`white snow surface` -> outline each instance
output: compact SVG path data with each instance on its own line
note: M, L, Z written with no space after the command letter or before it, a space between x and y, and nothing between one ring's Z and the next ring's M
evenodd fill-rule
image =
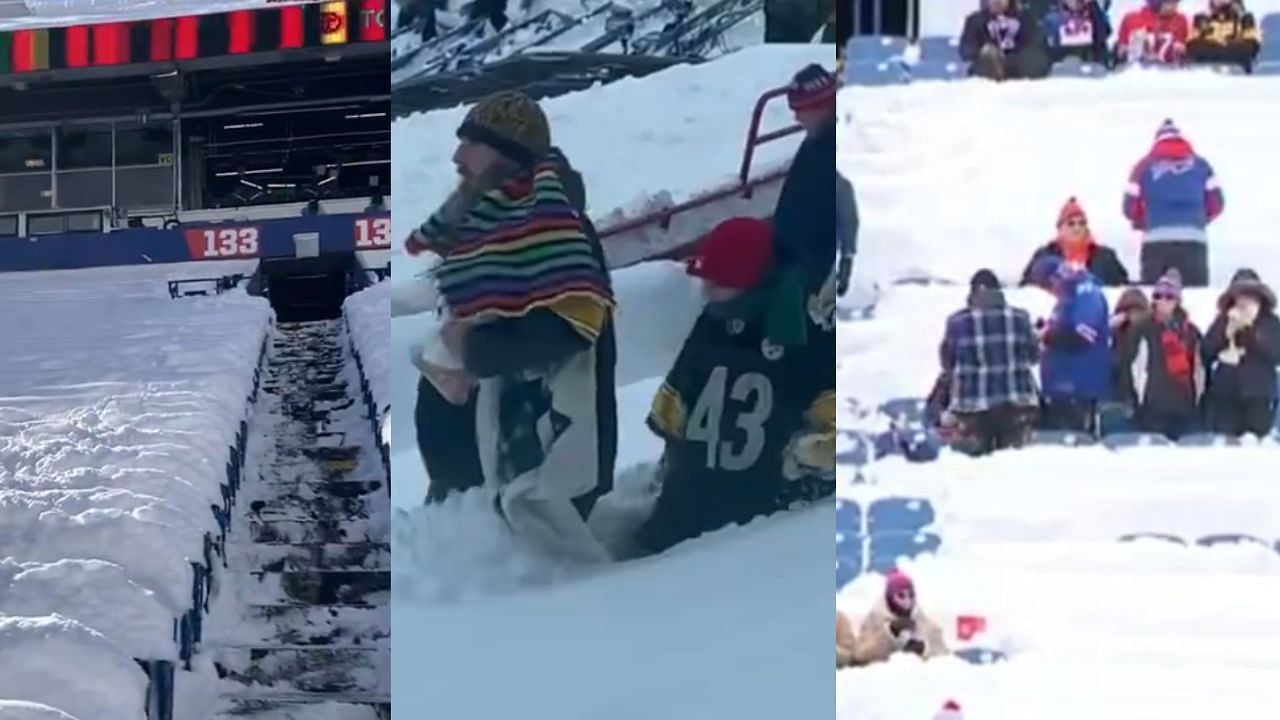
M829 715L832 701L825 680L829 628L813 619L826 610L833 509L824 505L703 536L659 557L584 574L557 567L514 546L485 492L476 490L429 508L420 506L427 482L414 441L409 403L396 403L395 412L405 407L404 436L393 440L393 491L400 510L393 526L393 704L413 716L521 717L533 720L643 719L702 720L708 718L813 717ZM600 501L623 503L662 448L644 423L652 396L701 308L696 287L677 263L654 261L617 272L618 316L619 497ZM429 322L418 317L393 320L395 397L412 398L417 377L401 348ZM495 653L510 668L498 693L491 687Z
M288 4L302 4L311 0L210 0L15 0L0 5L0 31L129 20L138 20L218 13Z
M350 296L344 301L344 309L353 342L359 353L365 375L378 412L382 412L392 403L389 390L390 366L391 281L384 280Z
M735 183L754 107L760 94L788 83L795 72L809 63L833 63L829 45L758 45L701 64L677 66L637 79L631 78L540 102L551 126L551 138L583 177L587 192L588 213L600 229ZM456 146L455 132L470 106L405 116L392 124L392 139L396 149L391 178L398 188L412 188L412 192L398 192L392 202L393 237L404 238L430 215L457 184L452 158ZM798 134L757 147L752 169L753 177L789 164L802 137ZM762 133L794 124L784 99L769 102L760 125ZM409 270L417 266L397 244L393 249L394 265Z
M191 606L192 562L203 560L203 534L218 529L209 506L222 503L219 488L239 421L245 417L254 367L272 315L266 301L235 292L214 298L169 300L163 279L231 272L203 264L6 275L0 294L9 310L0 320L7 351L0 358L0 624L6 637L0 645L6 676L0 683L0 701L42 702L79 718L141 718L145 679L133 659L174 659L173 621ZM11 672L18 665L31 669L25 674Z
M1274 675L1280 652L1265 640L1280 632L1280 554L1256 544L1196 548L1194 539L1216 533L1248 534L1273 544L1280 535L1280 495L1272 478L1280 447L1252 442L1238 448L1029 448L976 459L945 452L936 463L912 464L892 457L864 468L865 484L852 485L853 468L841 467L839 495L863 505L884 497L928 498L936 510L940 553L903 563L917 582L922 603L954 637L959 615L985 616L989 627L974 643L1009 653L1010 661L992 666L898 658L887 664L837 673L837 717L843 720L918 720L932 716L947 698L962 704L965 720L1016 720L1265 718L1280 701ZM918 83L906 88L846 89L839 98L842 126L837 166L853 178L863 210L857 289L863 299L879 288L874 317L840 324L837 375L843 429L870 422L854 414L851 401L867 408L893 396L924 396L936 372L936 350L947 314L963 305L962 287L892 286L893 281L922 274L963 283L976 268L990 265L1007 281L1016 279L1035 246L1048 240L1061 202L1079 194L1101 239L1116 246L1132 273L1137 271L1136 248L1118 210L1129 167L1148 146L1159 120L1171 116L1217 169L1227 195L1226 213L1210 231L1213 274L1219 286L1239 264L1253 266L1274 283L1280 264L1265 236L1277 213L1266 192L1268 128L1280 110L1280 83L1137 71L1088 83L1057 79L1038 83ZM884 586L880 576L863 574L837 594L837 606L860 617ZM1184 302L1202 327L1211 319L1216 291L1188 291ZM1053 301L1039 290L1010 290L1008 300L1043 316ZM1157 541L1118 544L1119 535L1138 532L1173 534L1194 543L1188 548Z
M1147 152L1163 119L1171 118L1194 148L1212 164L1225 192L1225 212L1209 229L1212 281L1224 284L1237 267L1248 264L1280 276L1280 256L1265 229L1280 225L1280 210L1269 193L1271 166L1264 150L1274 142L1272 129L1280 118L1280 83L1265 78L1225 77L1206 71L1167 72L1137 69L1100 79L1055 79L1045 82L996 84L979 81L921 82L894 88L846 87L838 96L839 125L837 167L854 183L863 216L857 267L860 282L923 274L964 283L978 267L989 266L1005 281L1016 280L1036 247L1052 239L1058 211L1069 197L1079 197L1098 240L1115 248L1133 276L1138 270L1138 239L1120 211L1131 167Z

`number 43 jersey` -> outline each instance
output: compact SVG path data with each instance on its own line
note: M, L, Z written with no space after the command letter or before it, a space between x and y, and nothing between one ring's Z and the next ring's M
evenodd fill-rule
M810 482L834 466L835 334L811 326L808 346L785 349L766 340L757 323L720 319L705 313L698 320L653 403L647 424L666 441L660 493L655 512L638 540L657 552L682 540L733 523L745 523L757 515L772 513L797 497L791 486ZM808 454L810 460L797 465L795 457ZM829 458L814 461L811 456L825 453Z

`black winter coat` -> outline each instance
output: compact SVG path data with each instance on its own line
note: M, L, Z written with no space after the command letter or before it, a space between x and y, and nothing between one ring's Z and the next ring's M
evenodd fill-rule
M836 125L834 115L829 124L812 136L805 139L795 156L780 193L773 219L776 249L780 263L795 263L804 268L809 289L820 287L827 279L836 256L835 241L835 198L836 172L835 167Z

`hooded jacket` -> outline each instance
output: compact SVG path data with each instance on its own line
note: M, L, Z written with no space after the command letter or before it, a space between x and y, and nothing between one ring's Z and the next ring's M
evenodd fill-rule
M1058 299L1043 336L1045 347L1041 356L1041 383L1045 397L1096 401L1105 399L1111 391L1111 359L1108 303L1095 278L1086 271L1070 271L1063 269L1053 281L1057 288Z
M1224 195L1213 168L1207 160L1195 153L1191 145L1174 129L1155 142L1151 150L1133 167L1123 202L1123 213L1134 229L1144 231L1144 242L1175 241L1207 242L1206 228L1224 209Z
M962 60L972 62L976 59L983 47L989 44L997 47L1006 55L1014 54L1033 45L1037 37L1037 24L1034 18L1022 8L1019 0L1009 0L1008 8L1002 13L993 13L984 1L981 9L969 15L965 20L959 44L959 53Z
M1276 315L1276 297L1271 288L1251 274L1247 277L1237 277L1220 297L1218 304L1219 313L1205 334L1202 350L1205 365L1211 369L1209 397L1219 401L1239 398L1276 400L1277 396L1277 367L1280 363L1280 320ZM1235 345L1244 351L1237 365L1220 362L1219 356L1230 344L1227 335L1227 312L1241 295L1252 295L1260 300L1260 312L1252 326L1240 330L1235 336Z
M852 662L856 666L867 665L888 660L898 649L889 627L893 616L884 598L880 598L865 618L856 634ZM916 627L915 633L925 644L924 658L928 659L947 654L948 650L941 627L926 614L917 604L912 610L910 616Z

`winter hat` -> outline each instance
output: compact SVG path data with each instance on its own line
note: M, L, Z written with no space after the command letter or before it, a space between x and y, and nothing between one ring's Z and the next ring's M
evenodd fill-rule
M989 269L983 268L974 273L969 282L969 287L971 292L975 292L981 290L998 290L1001 286L1000 282L994 272Z
M691 275L720 286L744 290L756 287L765 280L773 266L773 229L768 221L747 217L736 217L723 221L712 229L701 241L694 256L687 262L687 272Z
M1257 298L1264 311L1273 312L1277 306L1277 299L1273 290L1264 282L1256 271L1250 268L1241 268L1234 273L1227 289L1219 298L1218 306L1221 311L1225 311L1232 306L1240 295L1248 295Z
M885 592L886 599L892 603L892 598L901 591L908 590L914 593L915 589L913 580L907 575L899 571L895 570L886 577Z
M812 110L834 105L837 87L837 77L818 64L810 64L798 72L793 78L787 92L788 103L792 111Z
M482 99L469 110L457 131L458 138L487 145L520 165L530 167L547 155L551 146L549 125L546 117L537 102L523 93L516 91L503 91Z
M1168 140L1175 140L1182 139L1181 131L1171 119L1165 119L1159 127L1155 136L1155 141L1157 143Z
M1168 269L1157 281L1153 289L1153 296L1170 296L1177 300L1181 301L1182 291L1182 281L1180 272L1176 269Z
M1057 221L1057 227L1061 228L1067 224L1070 220L1078 218L1087 222L1087 216L1079 202L1075 197L1070 197L1060 210Z
M963 720L960 704L953 700L947 700L944 704L941 710L934 716L933 720Z

